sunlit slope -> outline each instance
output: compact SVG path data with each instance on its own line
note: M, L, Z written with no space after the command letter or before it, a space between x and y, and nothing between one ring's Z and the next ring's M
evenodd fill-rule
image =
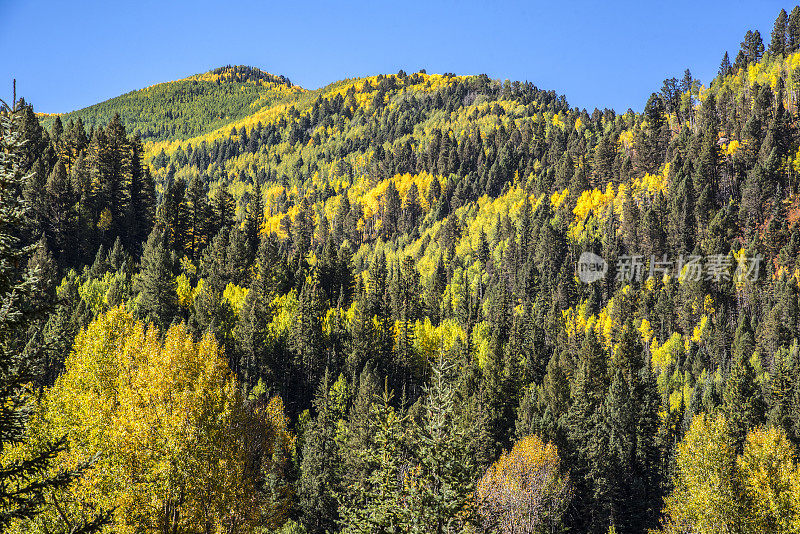
M80 118L88 126L98 126L106 123L118 112L128 131L138 132L145 141L185 139L205 133L252 114L263 108L294 99L305 91L301 87L293 86L287 78L270 74L256 68L241 66L227 66L183 79L154 85L140 90L133 91L86 108L61 115L63 123ZM54 115L43 120L47 127L53 121Z

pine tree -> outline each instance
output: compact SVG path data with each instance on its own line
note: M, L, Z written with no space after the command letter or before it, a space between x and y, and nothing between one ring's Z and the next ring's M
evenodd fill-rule
M147 320L153 322L163 330L170 325L177 311L177 295L175 289L174 269L171 254L168 248L165 234L160 228L156 227L150 233L142 255L140 271L134 281L134 290L139 293L138 308L140 315Z
M251 249L256 249L259 242L264 220L263 184L260 173L256 173L255 180L253 186L253 191L247 206L246 229L247 236Z
M131 168L131 154L125 129L117 113L104 130L97 130L90 149L92 155L95 189L94 193L97 213L107 209L110 216L109 236L117 236L127 218L129 203Z
M255 265L256 271L255 277L248 291L243 307L242 316L238 326L240 340L247 355L247 364L243 366L243 371L254 377L264 376L272 386L278 386L282 383L287 362L282 360L280 351L271 350L267 343L269 338L269 324L272 318L273 311L271 304L276 296L284 295L289 290L290 274L285 259L280 253L277 241L273 235L263 237L259 247Z
M191 238L188 227L189 217L186 195L187 183L182 179L173 179L167 181L164 187L163 199L158 209L157 220L157 225L163 229L168 251L173 251L180 257L185 253L187 241Z
M403 205L399 222L399 229L401 233L409 233L416 229L420 218L422 214L422 209L419 200L419 192L416 183L412 183L407 193L405 201Z
M726 51L721 62L718 72L718 76L722 76L722 77L730 75L732 72L732 68L729 57L728 52Z
M301 475L298 488L299 506L302 512L303 524L313 533L333 532L338 520L336 494L338 486L338 478L339 454L337 440L337 415L330 389L329 376L327 372L320 384L313 404L317 414L310 428L305 432L302 452Z
M653 174L657 172L664 155L665 139L667 124L665 118L665 107L662 98L654 92L648 100L644 110L645 127L637 128L636 139L639 147L636 153L636 158L635 162L637 173L643 174L648 173Z
M373 406L370 419L375 441L366 449L357 452L370 467L370 472L362 487L356 493L362 497L354 501L345 500L341 504L342 532L370 534L376 532L388 534L399 534L408 532L410 521L407 505L408 489L404 481L404 457L408 444L408 416L396 410L392 405L393 395L386 384L383 394L377 398Z
M782 55L786 53L787 43L787 29L788 17L785 9L781 9L778 16L775 21L771 37L771 41L768 49L768 53L773 56Z
M755 346L749 315L744 315L741 319L737 330L733 348L733 359L723 395L723 411L726 417L729 434L738 451L742 448L748 431L763 422L765 414L765 408L761 390L756 379L756 373L750 360Z
M783 429L796 443L798 437L794 432L792 421L792 413L793 392L796 387L794 383L794 375L797 371L793 368L798 359L798 346L796 342L791 348L781 347L774 356L773 372L771 374L767 389L767 424Z
M186 240L186 251L190 260L196 260L208 241L209 237L206 231L208 223L209 212L207 198L207 193L198 176L192 176L187 187L186 194L186 202L187 226L188 234Z
M398 223L400 219L402 203L397 189L393 180L390 180L384 195L382 226L382 232L385 238L392 238L398 230Z
M13 110L0 101L0 295L2 314L0 320L0 447L3 451L27 442L26 428L33 392L28 385L37 379L39 355L36 347L29 343L31 336L30 326L36 326L39 310L32 308L37 299L28 299L44 272L25 269L32 247L20 239L25 225L27 206L21 194L25 176L22 171L24 142L20 130L23 113L15 101ZM0 462L0 530L6 531L12 521L32 519L42 510L46 493L68 487L87 468L85 464L74 471L61 472L49 477L47 472L53 459L65 449L65 439L45 443L30 456L3 458ZM100 514L83 525L75 525L75 532L96 532L107 523L109 518L108 514Z
M211 217L209 227L209 235L213 237L222 229L231 227L235 218L235 202L226 185L222 184L212 193L211 200Z
M298 368L303 371L307 384L312 385L316 384L325 368L322 325L323 313L319 283L316 273L306 278L300 294L292 345Z
M426 388L421 422L414 427L413 443L416 465L412 469L409 482L410 492L409 498L410 518L408 532L441 534L453 532L463 532L466 526L475 521L473 503L476 475L474 456L468 445L472 441L468 431L459 421L456 394L452 384L454 365L446 360L441 352L432 366L430 385Z
M130 178L128 195L129 201L126 222L126 245L130 250L145 241L151 230L154 222L156 206L156 198L155 183L150 173L149 167L144 163L144 148L142 140L137 134L130 143L131 151L131 157Z
M433 324L438 324L441 318L442 298L444 292L447 285L447 274L441 254L438 258L435 268L428 283L425 294L425 315L430 318Z
M572 384L572 402L567 415L567 433L576 495L575 504L578 509L578 528L587 528L595 521L602 520L598 518L598 511L593 503L594 489L589 475L595 456L606 449L599 448L597 440L606 435L599 433L600 417L600 407L607 394L608 374L605 351L598 341L594 331L588 331L580 350L576 374Z
M59 160L48 178L46 189L47 219L46 230L51 239L54 249L59 256L69 258L76 252L75 220L74 207L75 200L72 188L64 164Z
M790 15L789 15L787 27L787 53L795 53L800 47L800 6L795 6L792 10Z

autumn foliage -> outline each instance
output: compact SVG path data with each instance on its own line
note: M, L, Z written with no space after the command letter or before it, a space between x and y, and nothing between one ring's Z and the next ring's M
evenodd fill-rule
M137 321L121 307L100 316L79 335L62 375L48 392L32 425L36 441L52 435L67 435L69 450L57 458L56 469L73 468L88 461L95 463L69 491L48 496L48 512L36 520L44 531L58 524L69 529L72 522L95 509L114 510L114 532L238 532L258 524L279 525L286 520L289 492L264 483L273 475L282 476L293 445L280 398L276 397L264 405L246 399L232 376L218 344L210 334L195 343L183 325L172 326L163 336L157 329ZM18 531L27 532L31 525L19 524Z
M797 452L782 431L773 427L756 428L748 433L742 454L737 454L727 435L727 422L724 416L699 414L695 419L688 433L677 449L677 466L673 491L666 501L663 531L668 533L765 532L800 533L800 474Z
M487 528L498 527L503 533L550 532L552 527L558 524L569 503L570 497L570 484L568 476L563 472L556 446L551 443L545 444L537 436L531 435L517 442L510 452L503 454L487 471L479 482L477 493L481 514Z

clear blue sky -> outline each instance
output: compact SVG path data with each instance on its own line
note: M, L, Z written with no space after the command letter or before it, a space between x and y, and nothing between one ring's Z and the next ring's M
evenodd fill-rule
M490 2L414 0L387 2L281 1L185 2L157 1L38 1L0 0L0 97L10 98L12 76L18 79L18 92L42 112L63 112L78 109L135 89L212 69L225 64L248 64L288 77L305 88L316 88L346 77L426 68L428 72L485 73L493 78L531 81L541 88L565 94L571 106L641 110L651 92L659 90L664 77L680 77L687 66L704 82L714 76L726 48L734 58L746 29L759 29L766 43L780 7L790 10L794 4L769 0L748 1L576 1Z

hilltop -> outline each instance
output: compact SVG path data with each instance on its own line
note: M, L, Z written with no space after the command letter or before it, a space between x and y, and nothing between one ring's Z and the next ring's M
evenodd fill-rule
M281 101L290 100L305 91L301 88L293 85L287 77L273 75L253 67L241 66L226 66L178 80L157 84L127 93L100 103L75 111L58 115L65 124L70 120L81 120L88 127L95 127L106 124L117 112L129 131L137 133L145 140L183 139L204 133L241 118ZM50 126L54 120L55 115L49 115L43 118L43 124Z

